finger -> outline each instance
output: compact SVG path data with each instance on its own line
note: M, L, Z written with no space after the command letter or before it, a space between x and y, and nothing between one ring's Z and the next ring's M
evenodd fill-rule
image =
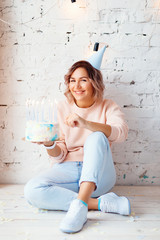
M45 141L47 142L43 142L43 145L47 146L48 144L48 146L53 145L54 141Z
M65 121L65 123L67 126L72 127L72 123L68 121Z
M68 125L66 120L63 122L67 125Z
M75 127L76 126L76 122L74 121L73 120L70 124L71 127Z
M42 142L37 142L31 141L31 143L34 143L39 145L44 143Z
M66 125L71 126L72 125L72 121L65 121L65 123Z

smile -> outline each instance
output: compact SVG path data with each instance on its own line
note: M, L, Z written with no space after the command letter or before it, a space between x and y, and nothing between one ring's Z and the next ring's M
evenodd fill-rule
M78 94L82 94L86 91L74 91L74 93Z

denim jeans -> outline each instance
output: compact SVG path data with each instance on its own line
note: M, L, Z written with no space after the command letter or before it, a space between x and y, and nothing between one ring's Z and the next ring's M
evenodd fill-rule
M108 192L114 185L116 181L116 175L110 147L107 137L101 132L92 132L87 138L84 145L84 151L83 162L76 162L76 158L74 162L65 161L61 163L57 163L53 165L53 167L44 173L32 179L27 183L25 187L24 192L25 197L30 204L38 208L52 210L62 210L67 211L70 205L71 201L77 197L79 191L80 183L86 181L93 182L96 184L96 188L90 197L95 198Z

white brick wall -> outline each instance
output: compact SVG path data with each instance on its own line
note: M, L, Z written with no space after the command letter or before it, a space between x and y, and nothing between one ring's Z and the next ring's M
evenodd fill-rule
M57 91L59 82L63 81L63 76L72 63L90 55L95 42L106 42L109 46L105 54L102 68L106 89L105 96L114 100L123 108L130 129L127 141L122 144L114 144L113 149L113 155L117 172L117 184L160 185L160 99L160 0L111 0L77 0L77 3L71 4L70 0L39 0L35 1L1 0L0 7L0 17L4 22L0 21L0 139L0 183L24 183L37 173L49 167L49 161L45 151L42 147L20 140L24 136L25 126L25 99L35 96L54 95L62 97ZM72 12L73 8L77 8L75 4L79 4L80 8Z

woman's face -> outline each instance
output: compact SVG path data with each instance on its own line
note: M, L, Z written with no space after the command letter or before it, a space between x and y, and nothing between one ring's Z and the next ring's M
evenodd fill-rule
M85 68L79 67L73 72L70 78L69 87L69 89L77 105L81 107L88 107L93 104L94 100L93 92L94 90L92 85L89 79L88 73L87 72Z

